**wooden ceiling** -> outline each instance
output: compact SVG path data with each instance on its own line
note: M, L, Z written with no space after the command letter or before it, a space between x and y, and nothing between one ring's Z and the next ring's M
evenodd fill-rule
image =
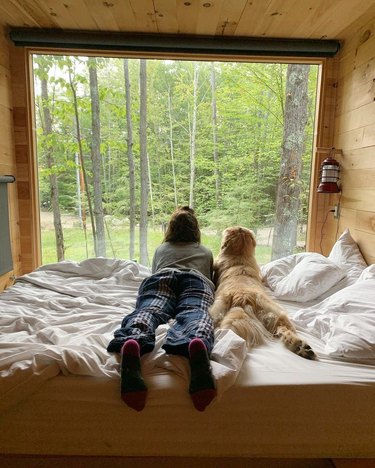
M345 39L345 32L360 19L375 12L375 0L103 0L0 0L0 24L11 27L49 28L71 30L130 32L168 34L179 34L292 38L319 39Z

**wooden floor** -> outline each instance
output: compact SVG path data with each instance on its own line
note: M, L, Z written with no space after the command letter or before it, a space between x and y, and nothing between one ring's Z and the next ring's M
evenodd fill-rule
M232 458L162 457L130 457L126 458L116 457L78 457L48 456L44 457L21 455L0 455L0 466L3 468L73 468L118 468L122 467L141 468L239 468L247 467L256 468L375 468L375 459L279 459L259 458L255 459L243 458Z

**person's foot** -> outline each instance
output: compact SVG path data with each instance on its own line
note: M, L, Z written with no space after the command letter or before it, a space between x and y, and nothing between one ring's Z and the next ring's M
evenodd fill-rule
M209 405L216 395L215 385L211 370L210 362L206 347L203 341L198 338L194 338L189 345L189 357L191 372L191 377L189 391L195 408L199 411L204 411L207 405Z
M147 388L143 379L141 372L140 351L140 347L137 341L130 339L125 342L121 350L121 397L126 404L137 411L143 410L146 402L147 392Z

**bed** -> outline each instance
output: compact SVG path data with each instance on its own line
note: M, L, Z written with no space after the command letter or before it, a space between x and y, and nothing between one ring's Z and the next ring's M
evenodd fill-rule
M342 458L375 458L375 265L367 266L350 234L347 230L338 240L327 258L315 253L296 254L264 265L262 271L268 291L284 306L300 334L315 350L319 360L308 361L293 354L277 341L270 341L248 352L242 339L229 330L216 330L211 362L217 385L217 399L202 413L195 410L187 391L189 376L188 361L178 356L168 356L161 348L167 325L158 328L156 350L142 358L143 373L149 389L146 407L140 414L122 403L119 392L119 362L117 356L106 352L106 347L124 314L132 311L140 282L151 273L147 268L132 261L104 258L89 259L79 263L68 261L43 266L31 273L18 278L15 284L0 295L0 391L0 454L8 460L18 456L81 457L157 457L210 459L221 457L227 459L260 458L309 459Z

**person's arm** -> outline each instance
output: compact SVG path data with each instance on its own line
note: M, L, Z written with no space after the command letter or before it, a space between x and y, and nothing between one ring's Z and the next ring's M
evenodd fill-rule
M159 249L158 247L155 251L153 258L152 264L152 268L151 270L153 275L156 271L156 270L158 259L158 249Z

